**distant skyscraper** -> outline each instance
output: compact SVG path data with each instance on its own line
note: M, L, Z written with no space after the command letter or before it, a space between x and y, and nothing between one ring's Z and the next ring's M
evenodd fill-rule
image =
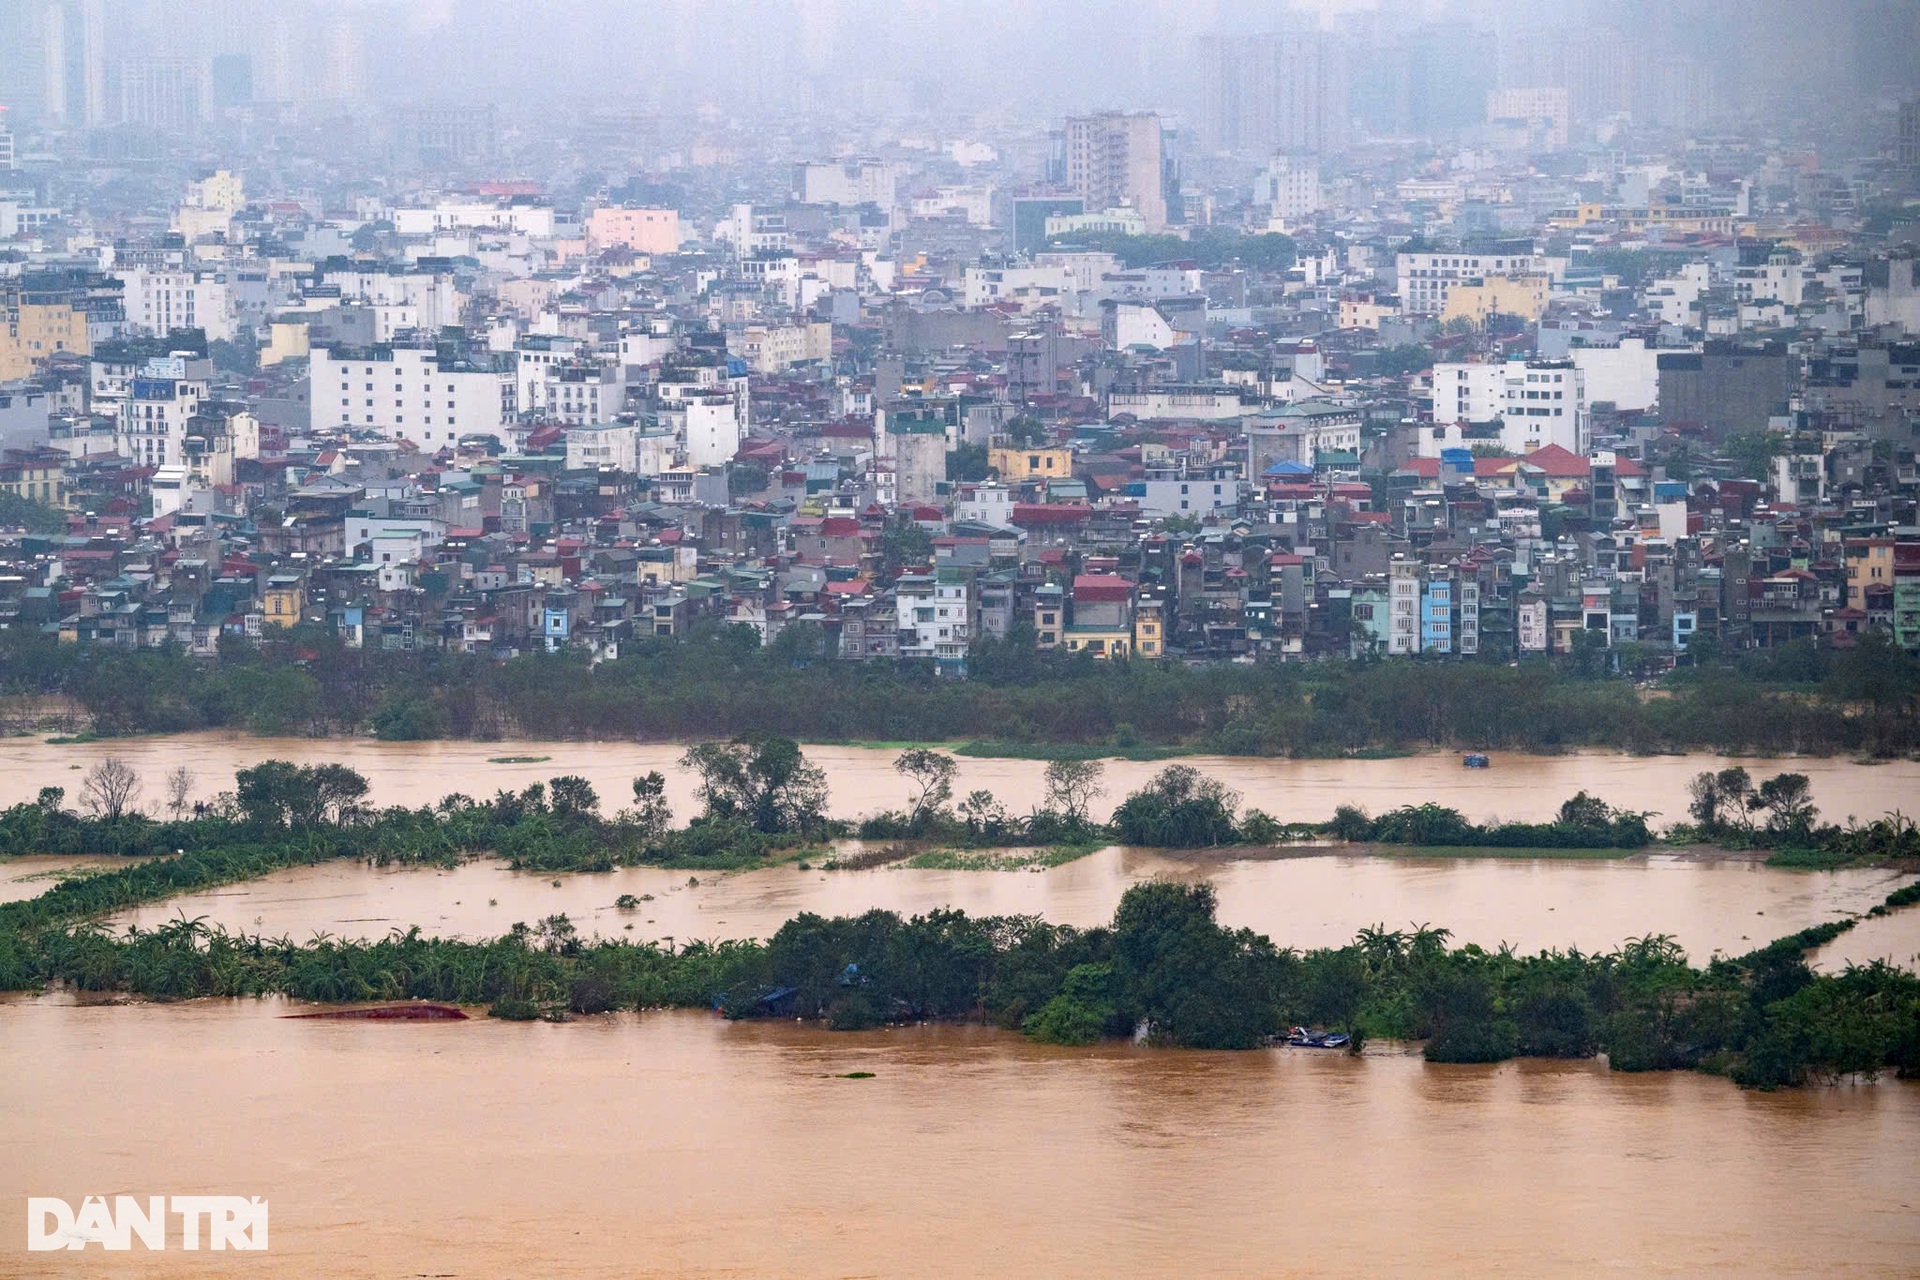
M207 119L211 98L207 63L184 57L149 56L124 59L120 68L120 118L123 123L160 131L189 130Z
M1920 100L1911 100L1902 104L1899 114L1896 147L1896 160L1902 167L1920 169Z
M215 56L211 62L211 80L213 104L217 110L248 105L254 101L252 59L246 54L229 53Z
M350 19L336 18L328 27L325 35L321 98L350 104L362 100L365 92L364 57L359 35Z
M1201 129L1205 142L1215 150L1331 154L1347 147L1351 111L1349 73L1345 47L1336 36L1317 31L1304 30L1275 33L1211 35L1199 39L1202 80Z
M1156 114L1109 112L1067 119L1064 132L1066 185L1083 199L1089 213L1127 205L1141 213L1151 231L1160 231L1167 225L1161 121Z

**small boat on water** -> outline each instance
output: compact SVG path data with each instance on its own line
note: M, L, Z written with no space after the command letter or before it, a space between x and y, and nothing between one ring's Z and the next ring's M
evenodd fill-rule
M1349 1034L1336 1032L1312 1032L1303 1027L1296 1026L1290 1029L1286 1041L1289 1046L1294 1047L1325 1049L1337 1049L1346 1047L1350 1042L1351 1038Z
M1488 755L1481 753L1468 753L1463 756L1463 766L1467 768L1477 768L1482 769L1491 767Z
M407 1003L373 1007L331 1010L282 1016L303 1019L408 1021L468 1020L468 1015L455 1006L431 1003Z

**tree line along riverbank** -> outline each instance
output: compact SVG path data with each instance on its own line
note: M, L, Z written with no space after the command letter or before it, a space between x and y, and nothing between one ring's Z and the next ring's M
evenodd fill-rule
M106 735L227 728L268 736L372 733L390 739L523 737L671 741L759 731L815 741L973 741L1007 752L1209 753L1256 756L1338 756L1438 746L1545 751L1591 746L1638 751L1685 751L1906 754L1920 750L1920 663L1872 634L1842 652L1806 644L1709 659L1649 683L1612 669L1619 656L1604 650L1508 665L1402 659L1192 667L1166 662L1100 662L1086 655L1037 650L1019 638L976 645L965 680L942 679L914 663L849 663L824 658L796 637L765 646L740 630L723 628L689 641L642 639L623 646L619 659L596 663L575 653L498 659L462 653L349 649L321 631L300 630L261 642L227 641L215 661L168 649L135 651L64 645L33 632L0 631L0 693L22 700L61 696L77 708L71 728Z
M592 872L639 865L733 871L787 860L845 870L911 859L914 866L988 869L1016 864L1006 856L969 851L1021 850L1017 865L1052 866L1110 844L1176 849L1330 846L1554 856L1623 856L1655 845L1768 851L1771 864L1807 869L1873 866L1920 870L1920 828L1898 811L1867 822L1821 823L1808 777L1790 771L1756 779L1740 766L1700 772L1691 782L1688 819L1655 832L1652 813L1628 810L1581 790L1565 800L1551 821L1476 823L1438 803L1405 804L1374 816L1345 803L1325 822L1286 821L1255 807L1243 810L1239 793L1191 765L1172 763L1120 800L1104 823L1091 816L1107 791L1104 763L1063 758L1043 767L1041 799L1028 813L1015 813L985 788L956 795L956 757L928 747L906 747L893 760L909 797L905 807L850 820L828 817L828 776L794 739L750 734L687 747L679 765L695 777L698 812L676 827L665 776L656 769L631 780L632 803L608 815L589 780L568 774L482 799L455 793L420 808L369 806L366 777L343 764L297 765L272 759L236 772L234 789L193 801L199 782L184 765L149 780L119 757L107 756L81 777L76 809L58 786L0 812L0 855L152 855L325 834L375 863L455 863L485 849L516 870ZM835 846L851 838L863 842L855 852Z
M416 928L375 942L273 939L227 932L184 919L115 936L97 923L116 910L335 858L437 863L526 842L522 857L631 837L667 859L678 840L705 841L748 830L771 842L815 839L826 781L791 740L749 739L690 749L685 764L700 773L705 814L685 828L671 828L657 773L635 780L635 806L608 820L583 780L566 777L484 802L453 795L432 808L362 811L366 780L348 768L270 762L238 773L234 790L198 812L159 821L136 811L139 782L102 764L85 782L90 816L66 809L57 790L0 813L0 851L174 854L63 882L39 897L0 906L0 989L33 989L54 983L161 998L278 994L329 1001L419 998L487 1005L500 1016L562 1018L619 1008L712 1007L731 1017L797 1016L848 1029L909 1020L981 1019L1061 1044L1131 1034L1174 1047L1251 1048L1295 1024L1343 1029L1354 1037L1422 1040L1429 1060L1451 1062L1605 1053L1616 1070L1703 1068L1761 1088L1860 1073L1920 1071L1920 977L1882 963L1818 975L1804 954L1852 927L1852 919L1822 924L1743 955L1693 967L1672 938L1646 937L1601 954L1450 948L1445 929L1367 929L1346 946L1299 952L1216 922L1211 888L1154 883L1128 889L1110 926L1081 931L1031 918L975 918L950 910L905 919L884 910L838 920L802 914L762 941L671 947L582 938L564 915L479 943L426 938ZM1118 806L1114 830L1152 844L1214 843L1237 822L1231 792L1177 764ZM1730 770L1700 785L1718 820L1778 827L1812 817L1793 783L1742 787ZM1577 795L1554 824L1578 839L1612 839L1643 818ZM1089 766L1063 763L1053 770L1046 821L1069 830L1099 778ZM915 812L873 819L910 825L945 812L938 753L906 753L900 765L925 781ZM1461 840L1461 826L1414 805L1375 821ZM1893 892L1875 914L1920 902L1920 884Z

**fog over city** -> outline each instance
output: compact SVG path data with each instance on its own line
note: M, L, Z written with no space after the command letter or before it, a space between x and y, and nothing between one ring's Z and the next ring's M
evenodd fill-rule
M1016 0L985 7L967 0L481 0L54 0L4 0L3 98L23 105L46 93L41 58L47 39L64 40L76 79L114 80L113 60L134 56L248 59L253 99L263 102L415 102L484 99L514 111L617 104L671 113L704 108L761 119L790 113L940 115L1119 105L1191 114L1206 78L1204 42L1270 32L1325 36L1349 86L1351 112L1366 133L1444 132L1460 125L1444 104L1423 99L1418 85L1446 80L1457 93L1569 75L1592 91L1575 111L1624 112L1638 86L1691 78L1702 117L1870 104L1881 94L1915 84L1920 10L1911 0L1563 0L1386 4L1355 0L1285 3L1245 0ZM67 83L68 96L111 93L111 85Z

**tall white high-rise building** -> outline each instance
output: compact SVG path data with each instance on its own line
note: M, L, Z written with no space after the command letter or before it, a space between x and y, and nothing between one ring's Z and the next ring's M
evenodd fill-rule
M1268 33L1201 36L1199 46L1202 97L1200 117L1202 140L1215 151L1278 152L1325 155L1342 151L1349 142L1351 106L1347 49L1337 36L1322 31L1302 30Z
M1167 226L1161 121L1154 113L1105 112L1067 119L1064 131L1066 184L1083 199L1088 212L1130 206L1140 213L1152 233Z
M120 122L158 131L178 131L192 128L208 118L212 97L208 64L204 60L167 56L143 56L126 58L120 64Z

